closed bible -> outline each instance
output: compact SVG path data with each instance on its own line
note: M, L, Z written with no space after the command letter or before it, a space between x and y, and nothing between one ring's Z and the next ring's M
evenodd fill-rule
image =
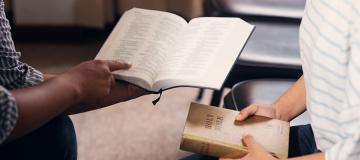
M235 122L235 116L240 112L231 110L215 107L194 103L192 103L189 110L182 137L180 149L201 154L219 157L227 157L232 158L245 156L247 153L247 148L242 142L242 135L246 133L250 135L271 154L275 157L282 159L286 159L288 157L289 137L289 131L290 127L289 122L269 118L261 116L253 116L242 122Z

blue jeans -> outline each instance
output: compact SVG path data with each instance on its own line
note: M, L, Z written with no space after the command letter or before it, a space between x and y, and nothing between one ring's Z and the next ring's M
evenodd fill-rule
M76 136L73 124L71 120L68 116L61 116L52 120L38 129L21 138L6 144L0 145L0 160L23 160L27 159L42 160L77 160L77 147Z
M289 158L294 157L306 155L318 152L320 151L317 149L312 129L310 124L306 125L294 126L290 128L289 150ZM208 156L206 156L198 154L194 154L187 157L182 158L181 160L216 160L219 158Z
M294 126L290 128L290 133L289 150L288 155L289 153L289 157L296 157L310 154L318 152L320 152L321 151L317 149L315 140L313 132L310 124L306 125Z

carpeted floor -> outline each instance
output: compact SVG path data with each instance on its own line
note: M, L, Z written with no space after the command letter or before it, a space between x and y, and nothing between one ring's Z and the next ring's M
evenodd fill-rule
M178 88L164 92L160 101L155 108L151 102L158 96L154 95L145 96L127 102L121 103L102 109L86 113L71 116L76 128L78 143L79 160L130 160L134 159L138 160L147 159L166 160L179 159L190 154L190 153L179 150L180 139L190 102L195 100L198 89L190 88ZM16 46L22 53L22 60L34 66L45 73L60 73L72 66L82 61L93 59L100 47L102 42L90 42L82 43L17 43ZM201 103L208 103L211 95L211 91L207 90Z

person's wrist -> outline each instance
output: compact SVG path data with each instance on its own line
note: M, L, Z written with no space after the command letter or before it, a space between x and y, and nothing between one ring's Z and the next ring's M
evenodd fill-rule
M56 77L56 75L54 74L44 74L43 77L44 77L44 81L50 80Z
M82 92L81 85L75 81L71 80L71 78L68 78L67 75L60 75L62 76L58 76L52 79L53 80L62 87L68 91L67 94L72 96L73 104L77 104L77 103L81 102Z
M275 111L275 118L281 120L287 121L287 120L286 116L282 113L281 107L282 109L282 104L277 101L275 101L271 106Z

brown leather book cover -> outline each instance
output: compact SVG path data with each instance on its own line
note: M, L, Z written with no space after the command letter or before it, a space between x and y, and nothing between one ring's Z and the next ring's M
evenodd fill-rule
M242 135L245 133L252 135L256 141L277 158L284 159L288 158L289 131L290 127L289 122L269 118L260 116L253 116L240 123L234 123L235 117L239 112L231 110L215 107L194 103L192 103L190 107L183 133L181 142L180 149L187 151L218 157L241 157L247 154L247 149L242 142Z

